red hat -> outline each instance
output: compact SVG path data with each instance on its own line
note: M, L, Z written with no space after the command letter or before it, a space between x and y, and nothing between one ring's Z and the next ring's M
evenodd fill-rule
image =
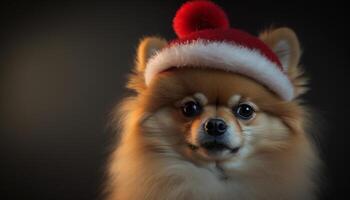
M228 19L225 13L220 7L209 1L191 1L184 4L177 12L173 22L173 26L178 38L170 42L169 46L156 53L148 62L146 67L145 76L146 84L149 84L155 75L172 67L195 67L219 69L242 74L251 78L264 85L277 94L283 99L288 101L293 98L293 87L291 82L286 74L284 68L276 54L263 42L258 38L247 33L236 29L230 28Z

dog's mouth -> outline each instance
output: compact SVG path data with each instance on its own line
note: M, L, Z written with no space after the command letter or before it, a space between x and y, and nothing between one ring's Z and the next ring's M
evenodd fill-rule
M220 152L226 150L230 151L232 153L236 153L239 149L239 147L233 148L231 148L228 146L226 144L215 141L213 142L207 142L201 145L201 147L205 149L210 152Z
M189 148L195 151L195 150L202 149L207 153L210 154L217 154L221 152L227 151L231 153L236 153L238 152L240 147L230 147L227 145L221 142L215 141L210 141L212 142L207 142L202 144L199 146L197 146L193 144L188 143Z

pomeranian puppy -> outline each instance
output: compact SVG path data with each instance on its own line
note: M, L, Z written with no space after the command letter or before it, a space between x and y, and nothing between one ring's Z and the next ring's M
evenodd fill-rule
M226 17L221 9L209 1L193 1L185 4L178 12L174 20L174 28L180 39L169 42L156 36L142 39L137 51L136 66L127 87L135 91L135 95L126 98L117 108L113 115L113 123L120 133L120 140L112 153L108 172L109 178L107 185L107 200L133 200L148 199L152 200L177 199L206 200L213 199L262 200L307 200L314 199L316 186L315 176L319 161L316 150L305 128L310 124L307 109L301 105L300 96L307 90L305 86L307 81L299 64L301 51L296 35L291 29L285 28L270 29L263 32L257 38L227 27ZM220 17L220 23L212 16L214 22L200 23L200 30L190 29L194 22L186 18L191 14L198 21L203 14L201 10L205 10L204 15L214 14ZM266 61L271 65L260 64Z

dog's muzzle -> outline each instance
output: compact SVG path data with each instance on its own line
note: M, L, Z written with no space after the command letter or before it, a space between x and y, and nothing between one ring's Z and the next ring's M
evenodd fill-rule
M215 118L211 118L206 121L203 125L203 131L201 136L199 140L200 146L201 147L212 153L219 152L226 150L231 150L229 151L235 152L239 149L235 148L232 148L230 144L229 137L228 125L226 123L223 119Z

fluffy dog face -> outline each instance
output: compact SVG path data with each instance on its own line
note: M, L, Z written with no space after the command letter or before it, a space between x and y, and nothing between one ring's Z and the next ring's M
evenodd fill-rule
M241 162L257 154L278 151L284 148L289 148L298 134L289 122L293 117L298 118L299 110L296 104L283 102L265 87L246 77L236 74L214 70L182 69L176 69L159 74L156 80L139 97L143 100L144 114L141 121L141 128L148 145L154 150L161 153L176 152L194 162Z
M175 199L184 199L185 195L192 196L192 191L200 191L197 199L210 198L220 198L218 194L222 195L223 199L231 195L241 194L243 199L252 199L264 197L269 199L304 199L309 199L314 186L312 177L318 160L311 142L304 131L305 117L305 108L301 106L297 97L305 92L306 81L298 64L300 55L299 44L295 35L290 29L283 28L264 32L259 36L278 56L294 88L294 98L290 101L285 101L259 82L239 74L195 66L183 68L171 68L158 74L146 85L144 77L148 59L158 50L167 47L167 41L157 38L147 38L141 41L138 50L136 67L127 86L136 92L132 97L127 98L118 106L119 114L116 118L121 123L121 142L112 155L112 161L109 167L110 178L107 190L111 191L111 199L143 199L147 193L152 200L158 197L168 198L170 192Z
M124 129L123 141L144 150L153 152L162 157L174 157L198 164L209 163L223 164L231 168L236 167L248 169L246 166L260 160L276 161L282 157L286 158L286 152L292 155L295 150L301 151L304 147L309 148L307 138L303 131L304 117L304 110L296 98L307 90L304 86L306 82L298 65L300 54L299 44L294 32L286 28L265 31L259 36L278 56L286 72L294 86L294 101L284 101L266 87L252 79L242 75L221 70L207 69L197 66L182 68L172 68L156 75L149 85L145 85L144 74L148 59L158 50L166 47L167 41L157 38L146 38L139 45L135 72L130 78L128 86L138 94L126 100L121 110L124 117L122 122ZM278 158L270 156L281 156Z
M138 50L136 73L132 75L128 86L138 93L131 109L137 110L136 121L132 126L138 126L143 134L134 137L141 137L144 144L153 151L168 155L175 155L170 152L176 152L183 157L195 162L218 162L237 163L241 164L246 160L262 154L278 152L291 149L298 143L301 138L305 140L302 129L303 119L303 110L296 100L287 102L282 100L263 85L245 76L218 70L205 69L198 66L183 68L173 68L157 75L148 86L144 82L144 73L147 61L158 49L162 49L167 45L167 41L157 38L146 38L141 43ZM294 32L286 28L264 31L260 37L276 54L285 68L287 74L294 85L295 98L306 91L304 86L306 82L298 65L300 54L299 44Z
M210 63L200 66L173 67L167 62L161 67L171 67L165 71L154 73L151 79L145 78L152 66L150 58L155 58L153 54L169 45L166 40L151 36L142 40L137 50L136 67L131 75L127 86L136 93L126 99L117 107L119 115L114 115L113 122L121 136L119 144L112 153L109 168L109 178L106 190L109 194L109 199L225 199L233 197L239 199L313 199L313 192L316 186L314 179L319 161L317 154L311 141L305 132L305 126L308 112L300 103L299 96L305 92L307 80L303 77L303 71L299 65L300 49L298 40L294 32L286 27L263 32L259 37L276 55L280 61L282 70L292 83L293 93L287 101L276 94L262 83L238 73L211 69ZM213 50L209 46L208 51Z

